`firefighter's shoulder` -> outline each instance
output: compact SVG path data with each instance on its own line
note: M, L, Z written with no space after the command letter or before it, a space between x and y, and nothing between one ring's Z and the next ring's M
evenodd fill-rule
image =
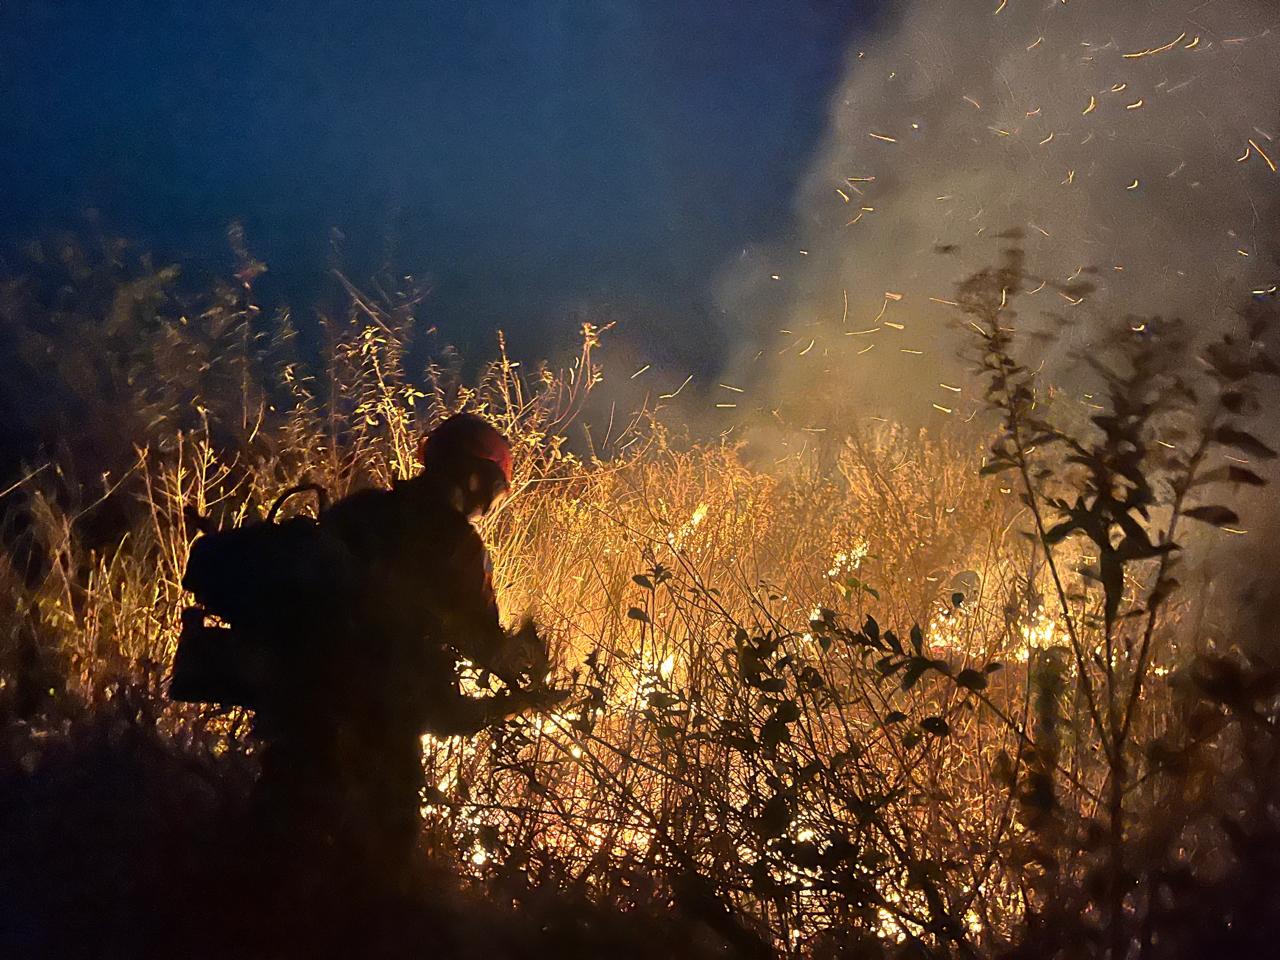
M330 534L337 537L358 553L362 552L361 547L377 541L398 524L398 509L391 490L372 488L353 493L329 507L321 517L321 526Z

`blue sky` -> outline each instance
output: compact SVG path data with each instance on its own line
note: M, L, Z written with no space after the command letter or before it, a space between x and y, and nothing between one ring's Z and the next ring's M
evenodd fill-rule
M643 0L488 2L163 0L96 2L10 2L0 9L0 132L8 145L0 160L10 212L0 232L11 243L53 227L74 225L81 209L98 208L108 229L138 238L161 253L206 261L225 256L224 225L238 217L280 289L301 306L318 291L332 227L341 228L354 272L374 265L392 242L398 268L430 276L434 290L423 316L462 341L502 324L531 349L572 329L575 314L622 319L633 336L688 362L708 361L720 347L704 337L669 336L707 329L715 274L747 243L776 241L788 234L793 197L821 136L851 39L870 24L870 1L686 2Z

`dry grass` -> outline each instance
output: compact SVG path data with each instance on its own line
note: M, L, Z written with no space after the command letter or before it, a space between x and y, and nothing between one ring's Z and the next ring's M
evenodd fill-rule
M959 955L996 951L1045 929L1095 929L1096 831L1111 769L1098 752L1041 545L1021 538L1032 518L1006 476L979 476L987 450L974 442L886 428L849 437L830 472L800 461L765 471L745 463L735 447L675 440L658 414L643 411L614 433L605 459L575 455L567 436L589 390L608 389L594 360L600 331L585 327L581 351L565 369L525 371L502 352L468 387L452 365L432 365L421 380L405 375L404 314L353 294L348 315L327 325L333 339L327 370L312 379L297 360L280 363L266 388L251 342L288 342L278 323L269 337L246 299L226 298L200 329L244 346L238 395L204 399L196 417L139 433L134 461L95 494L68 495L33 479L24 496L45 572L26 583L15 568L4 571L8 642L6 690L29 684L31 642L66 684L64 697L93 705L122 676L159 696L184 598L179 582L193 533L184 515L189 507L232 524L261 515L278 491L301 480L319 481L336 494L410 473L415 436L446 412L466 408L494 417L516 442L517 492L486 526L505 615L534 614L554 646L555 682L574 691L557 713L516 718L472 740L426 741L425 843L435 859L455 862L484 889L501 889L515 878L550 879L622 905L669 901L718 930L728 923L779 949L826 956L841 949ZM1128 781L1133 872L1164 870L1169 851L1190 872L1224 856L1203 811L1221 811L1223 778L1239 771L1223 709L1210 724L1194 694L1171 683L1207 643L1172 603L1161 623L1133 739L1182 757L1169 777L1154 763ZM156 722L165 735L220 755L251 753L240 716L156 703ZM78 522L103 496L138 503L125 536L87 550ZM1101 652L1100 594L1072 573L1073 619L1087 651ZM1095 669L1131 670L1132 642ZM191 335L167 320L152 334L171 344ZM1062 545L1057 566L1068 571L1088 550ZM1159 850L1142 811L1164 811ZM1133 917L1151 914L1150 891L1133 894ZM1139 592L1152 569L1134 566L1128 586Z

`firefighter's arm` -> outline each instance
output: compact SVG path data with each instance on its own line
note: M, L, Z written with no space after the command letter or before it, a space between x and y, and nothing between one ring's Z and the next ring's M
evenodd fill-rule
M449 639L462 656L497 676L511 688L517 687L518 666L512 659L513 643L501 626L488 557L479 535L469 528L455 551L448 568L453 574L448 596L444 597L445 621ZM529 624L516 637L527 642L532 628Z
M439 711L430 724L430 732L437 736L470 736L489 726L517 713L531 709L544 709L562 700L566 693L545 689L539 690L513 689L490 697L474 698L459 694L450 698L448 707Z

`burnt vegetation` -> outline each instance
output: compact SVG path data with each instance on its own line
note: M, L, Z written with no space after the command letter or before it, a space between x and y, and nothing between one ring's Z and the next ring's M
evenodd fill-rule
M1114 335L1077 360L1088 394L1057 391L1022 354L1045 347L1022 334L1016 309L1036 283L1018 249L958 286L956 299L991 437L850 428L833 456L759 471L735 447L687 439L652 409L617 418L599 442L569 443L573 421L601 380L595 327L563 367L524 368L504 353L471 376L449 350L422 361L409 347L419 292L372 280L369 295L343 281L343 309L320 318L322 357L300 351L290 313L257 304L258 264L234 231L235 276L201 291L122 245L47 244L0 287L4 337L12 362L10 447L27 455L6 465L0 599L0 947L7 956L393 955L487 956L1140 957L1263 955L1280 934L1280 671L1272 647L1240 642L1253 614L1215 571L1225 544L1246 542L1274 452L1253 427L1276 378L1273 307L1252 302L1223 335L1159 317L1116 321ZM226 527L261 518L283 489L315 482L335 496L411 474L418 433L462 408L492 417L516 443L515 495L485 528L508 617L533 612L553 642L555 683L572 695L553 710L513 717L474 738L426 739L420 889L397 898L375 897L321 871L266 881L242 826L257 757L244 712L171 703L165 696L196 515ZM462 679L484 697L483 677Z

